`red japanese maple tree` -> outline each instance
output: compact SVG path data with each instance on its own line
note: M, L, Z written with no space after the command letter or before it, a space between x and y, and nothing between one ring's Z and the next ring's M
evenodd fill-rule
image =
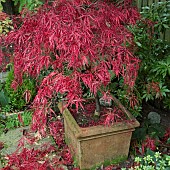
M111 82L111 71L117 76L122 76L125 84L132 88L134 85L139 65L139 59L133 55L133 36L128 30L126 26L130 24L135 24L136 20L139 19L139 14L132 4L131 0L126 0L122 3L117 4L100 1L91 2L87 0L57 0L51 3L47 3L40 8L37 12L29 12L20 17L20 23L16 25L14 30L10 32L6 40L7 44L13 44L14 49L13 53L14 57L14 69L15 79L12 84L12 87L15 88L22 83L22 76L26 74L36 78L38 82L42 69L51 70L50 72L40 83L37 94L32 105L35 109L32 122L32 130L39 130L43 135L46 128L47 114L53 110L50 107L51 103L51 99L56 93L64 94L66 100L67 106L75 104L77 108L82 105L83 95L82 83L96 96L99 91L107 98L109 94L105 87Z

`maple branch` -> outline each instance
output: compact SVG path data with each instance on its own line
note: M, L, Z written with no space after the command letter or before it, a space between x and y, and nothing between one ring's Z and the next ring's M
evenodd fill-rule
M96 109L94 115L94 116L99 118L100 114L100 108L99 97L97 93L95 97Z

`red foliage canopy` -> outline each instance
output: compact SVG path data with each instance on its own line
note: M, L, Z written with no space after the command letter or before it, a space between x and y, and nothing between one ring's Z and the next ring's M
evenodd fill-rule
M128 30L126 26L130 24L135 24L136 20L139 19L139 14L136 9L132 6L129 0L125 0L126 3L117 5L99 1L92 3L87 0L86 1L72 0L62 0L58 1L54 1L51 5L47 3L43 6L35 13L27 13L24 17L20 17L21 24L11 31L6 40L8 44L13 44L14 48L14 68L15 80L12 87L16 88L22 81L23 74L27 74L36 78L39 76L42 70L52 68L53 71L43 79L39 88L38 93L33 103L35 110L33 120L33 130L39 130L44 133L46 121L46 113L50 111L50 107L49 99L51 99L54 92L57 93L66 94L67 104L76 104L76 107L81 106L82 98L82 82L89 88L92 93L96 94L96 92L101 90L101 87L106 87L111 81L110 70L117 76L123 76L124 80L124 83L130 87L133 87L136 79L139 66L139 60L133 55L131 45L133 42L133 36Z

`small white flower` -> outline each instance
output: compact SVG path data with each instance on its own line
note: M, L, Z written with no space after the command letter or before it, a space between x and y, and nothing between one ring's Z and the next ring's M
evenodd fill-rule
M139 163L143 160L139 157L136 157L135 160L135 162Z
M155 155L156 160L159 160L157 159L161 158L161 156L160 152L156 152Z

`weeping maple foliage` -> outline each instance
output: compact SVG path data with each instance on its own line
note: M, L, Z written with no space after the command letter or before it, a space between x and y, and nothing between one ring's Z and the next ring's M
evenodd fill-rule
M33 102L33 108L35 108L32 124L32 130L39 130L41 134L45 134L47 119L47 113L52 112L50 100L56 93L64 94L68 105L75 104L77 108L82 105L82 101L84 101L82 94L83 93L82 84L84 84L94 95L99 91L106 95L104 90L111 81L111 71L117 76L122 76L126 85L133 87L136 79L139 66L139 59L134 56L132 47L133 41L133 36L128 30L126 26L130 24L134 24L140 17L138 12L132 5L131 0L125 0L118 4L110 3L99 1L91 2L87 0L58 0L51 3L46 3L36 12L28 12L19 18L20 22L16 24L14 30L9 33L6 39L6 44L13 44L14 68L15 80L13 81L12 86L15 90L22 82L22 76L25 74L37 78L40 76L42 70L47 69L45 70L51 69L51 71L40 83L38 92Z

